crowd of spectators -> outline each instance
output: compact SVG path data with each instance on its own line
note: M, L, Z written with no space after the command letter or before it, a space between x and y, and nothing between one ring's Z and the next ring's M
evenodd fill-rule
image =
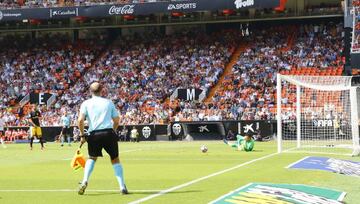
M303 25L298 28L285 26L268 28L257 30L253 30L249 38L249 47L242 52L237 62L233 67L232 74L226 76L220 89L213 97L211 103L207 104L201 104L188 102L184 102L181 106L181 110L174 119L179 120L193 121L200 120L223 120L235 119L248 120L275 119L276 77L276 73L285 70L289 70L303 68L315 68L319 70L330 69L341 67L343 63L341 55L343 49L342 36L342 24L326 23L328 24ZM282 102L286 108L294 105L295 99L292 92L284 92Z
M3 46L0 50L0 85L3 89L0 99L0 106L8 125L24 125L24 119L5 108L13 107L9 101L18 99L31 92L41 91L56 92L59 98L51 108L42 107L43 125L60 125L60 117L66 109L74 120L81 102L89 97L88 88L89 84L95 81L105 81L105 90L120 111L122 125L129 125L149 123L164 123L171 121L231 120L236 119L247 120L274 119L276 73L286 70L292 70L306 67L321 70L342 66L342 24L330 23L323 24L292 26L250 27L245 33L233 30L223 30L211 33L206 33L199 30L186 31L168 36L157 33L120 37L107 47L104 40L81 40L73 42L64 35L42 36L34 40L27 37L20 39L3 38ZM209 103L196 101L192 102L172 100L168 99L176 88L197 88L208 90L218 83L222 84ZM219 83L219 79L236 48L241 44L246 44L230 73ZM285 94L282 101L285 107L292 106L295 102L293 97ZM57 41L50 41L55 37Z
M79 40L73 43L68 35L56 33L40 36L34 39L27 35L22 37L8 36L4 36L1 42L2 46L0 49L0 85L2 89L0 100L0 110L4 110L7 122L13 125L22 125L21 116L26 114L22 108L16 111L6 110L28 94L34 92L46 92L60 95L77 81L86 70L91 67L96 56L98 56L103 46L102 43L96 43L92 40ZM48 120L52 120L51 115L48 115ZM59 109L62 107L56 106L54 109ZM14 112L17 116L13 116Z
M354 37L352 41L352 52L356 53L360 53L360 1L358 0L357 1L353 1L354 8L353 9L355 17L354 19L355 19L353 31L354 33L353 32Z
M225 67L234 49L234 42L236 33L230 32L220 32L209 34L199 31L183 32L183 33L166 36L159 35L158 33L150 33L142 37L136 35L132 37L123 38L115 42L111 49L105 52L96 64L96 69L92 69L87 72L81 82L76 84L72 90L76 90L76 92L66 93L63 96L70 106L78 104L88 96L87 86L91 83L99 80L106 81L106 90L110 98L115 102L121 113L121 124L157 123L166 122L172 113L165 101L172 94L176 88L200 88L206 90L214 86Z
M57 7L78 6L89 6L96 5L117 4L139 3L155 2L164 1L171 1L169 0L2 0L0 3L0 9L7 9L28 8L38 8Z
M6 129L4 133L4 141L8 141L12 142L16 140L23 140L28 138L29 134L29 132L24 129L18 128L16 129Z

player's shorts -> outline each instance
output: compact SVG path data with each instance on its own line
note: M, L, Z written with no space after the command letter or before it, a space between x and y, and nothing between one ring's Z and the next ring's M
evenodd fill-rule
M118 137L115 132L111 129L106 129L102 130L98 130L91 132L87 139L88 147L88 152L89 156L94 157L102 157L102 150L104 147L104 149L110 156L112 160L118 157L119 156L118 149Z
M30 127L30 133L31 135L29 136L33 137L36 136L38 138L42 137L42 132L41 127L37 126L33 126L35 127Z
M61 132L63 132L61 133L65 136L70 136L71 133L70 128L71 127L63 127Z

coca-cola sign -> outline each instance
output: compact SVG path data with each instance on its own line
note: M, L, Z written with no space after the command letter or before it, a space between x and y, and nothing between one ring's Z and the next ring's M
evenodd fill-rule
M110 15L125 15L134 14L134 9L135 5L131 5L117 6L113 5L115 6L110 7L109 12Z

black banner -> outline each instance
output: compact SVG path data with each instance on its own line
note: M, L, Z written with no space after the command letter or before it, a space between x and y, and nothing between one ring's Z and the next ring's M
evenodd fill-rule
M43 93L39 92L41 93L30 93L30 103L33 104L46 105L48 101L53 95L54 94L47 93Z
M184 1L168 2L156 2L150 3L128 4L106 5L90 6L70 7L48 8L17 9L0 10L0 21L20 20L27 19L46 19L67 18L79 16L88 17L104 17L120 15L145 15L158 13L181 12L209 11L227 9L238 9L261 8L274 8L280 5L280 0L211 0L211 4L208 0L182 0Z
M205 92L201 89L177 89L177 98L182 100L191 101L195 101L200 99L200 95L203 93L205 97L205 93L202 92Z
M120 139L121 140L129 141L131 132L134 127L136 127L135 128L139 134L139 140L142 141L154 141L156 140L156 136L157 134L155 128L157 126L153 125L136 125L132 126L121 126L118 128L118 132L117 132ZM122 132L125 127L126 129L123 136ZM165 131L163 129L162 132L166 132L166 126L164 127ZM161 131L160 129L159 131Z
M224 124L225 129L228 134L229 130L230 130L235 134L247 135L252 136L257 135L261 137L265 137L269 136L273 134L271 121L263 120L255 120L253 121L225 121Z
M130 140L131 129L135 128L139 134L139 141L154 141L159 140L159 136L163 141L164 136L170 140L183 140L187 135L191 136L195 140L219 140L224 138L228 134L230 130L236 135L237 134L265 137L273 134L273 130L272 126L277 124L270 121L215 121L211 122L205 121L201 121L197 122L175 122L168 125L156 125L152 124L146 125L135 125L119 126L117 133L119 137L119 140L126 141ZM43 138L47 141L53 142L61 132L62 126L53 126L51 127L42 127ZM29 127L9 127L4 129L17 130L22 129L29 133ZM284 128L292 128L294 130L292 125L289 124L284 126ZM330 124L327 122L319 122L316 124ZM73 137L73 127L71 127L71 137ZM332 128L330 127L320 127L323 128ZM296 124L294 128L296 133Z
M239 134L243 135L247 135L261 137L265 137L269 136L273 134L272 122L265 120L259 120L255 121L230 121L208 122L176 122L171 124L171 140L179 140L183 139L187 135L192 136L195 140L200 139L223 139L229 133L230 129L234 135Z
M315 120L311 120L301 121L301 137L310 140L319 140L340 139L346 139L351 140L351 125L344 121L338 121L326 119L317 119ZM296 140L297 136L297 125L295 120L284 121L282 125L282 138L285 140Z

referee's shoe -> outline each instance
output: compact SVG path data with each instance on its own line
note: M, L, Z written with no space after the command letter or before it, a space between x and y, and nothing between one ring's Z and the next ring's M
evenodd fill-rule
M79 195L83 195L85 191L85 190L87 187L88 183L86 181L85 183L81 183L79 187L78 193Z
M82 182L79 187L78 193L79 195L83 195L87 187L88 183L86 181L83 185ZM122 195L124 195L129 194L127 189L125 185L125 188L121 190Z
M121 190L122 195L124 195L129 194L127 189L125 184L125 188Z

